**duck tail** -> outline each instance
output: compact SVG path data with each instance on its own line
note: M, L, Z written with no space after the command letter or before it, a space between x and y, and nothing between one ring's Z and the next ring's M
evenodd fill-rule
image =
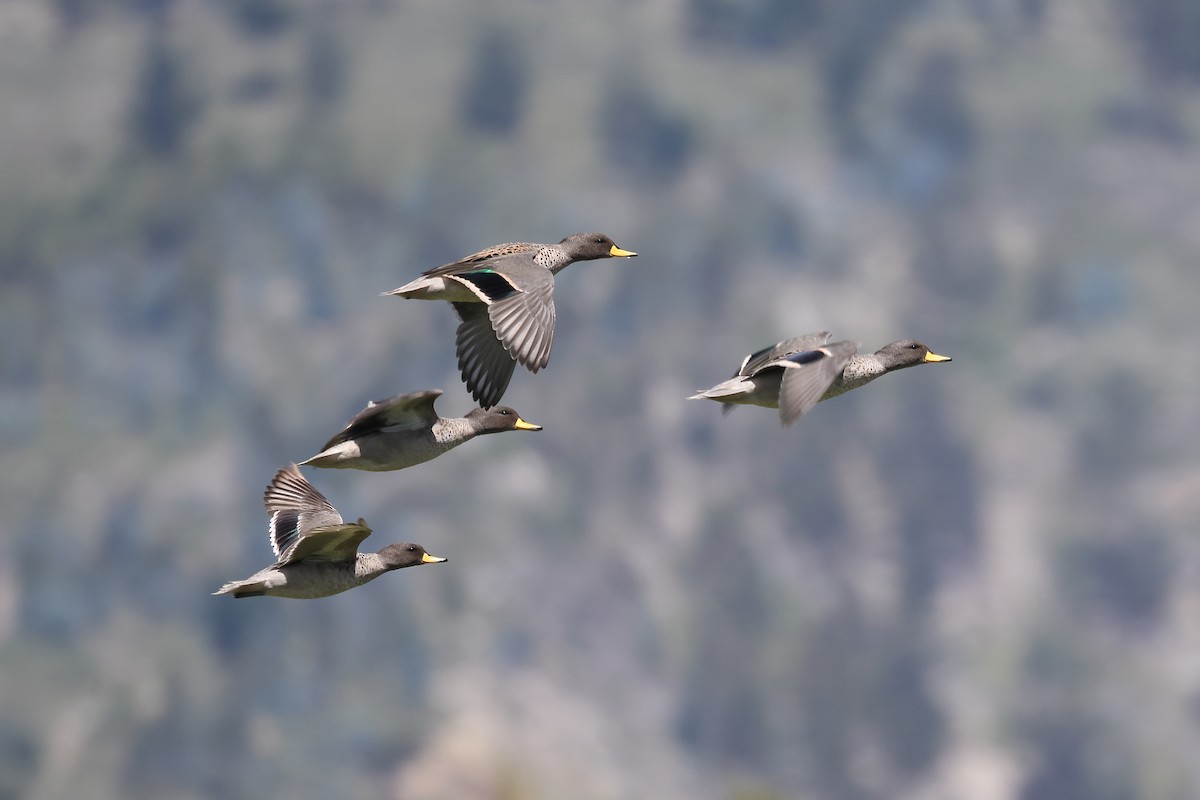
M225 584L212 595L232 594L234 598L239 598L266 595L265 586L262 582L233 581Z
M687 399L708 399L720 402L725 401L729 398L737 398L747 394L747 386L743 380L735 378L704 390L699 391Z

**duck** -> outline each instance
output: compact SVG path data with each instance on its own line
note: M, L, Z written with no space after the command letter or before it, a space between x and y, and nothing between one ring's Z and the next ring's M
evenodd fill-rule
M313 467L373 471L393 471L426 462L480 435L516 430L540 431L543 427L526 421L511 407L495 406L489 409L476 408L460 418L441 418L435 410L435 400L444 393L437 388L397 395L370 403L350 421L346 427L322 446L320 452L299 464Z
M548 365L556 321L553 295L555 274L576 261L635 257L638 253L618 247L609 236L599 233L578 233L565 237L557 244L518 242L493 246L451 263L428 270L415 280L382 295L413 299L450 301L460 320L456 335L456 353L462 378L472 397L485 409L499 403L510 381L517 362L534 374Z
M747 355L733 378L689 397L689 399L709 399L723 403L723 411L727 413L738 403L779 409L782 426L788 427L818 403L862 386L885 374L922 364L950 362L953 358L934 353L927 345L912 339L896 340L869 354L858 354L859 343L850 341L829 342L831 332L823 331L783 341Z
M358 553L358 547L373 531L361 517L354 523L346 523L340 514L317 489L308 482L294 463L277 471L263 495L269 518L268 532L271 546L277 558L275 563L243 580L227 582L212 594L238 598L264 596L303 599L327 597L367 583L388 572L409 567L443 562L447 559L431 555L418 543L392 543L376 553Z

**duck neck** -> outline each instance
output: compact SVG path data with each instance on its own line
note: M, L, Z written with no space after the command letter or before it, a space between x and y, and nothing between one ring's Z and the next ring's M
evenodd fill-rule
M434 439L437 443L452 446L472 437L480 432L468 418L441 418L432 425L431 431Z
M390 569L384 562L382 558L376 553L358 553L355 564L355 577L364 581L373 579L386 572Z
M823 399L836 396L852 389L860 387L886 373L886 368L877 356L873 354L856 354L850 358L843 370Z
M534 258L535 263L549 270L552 274L556 274L574 261L565 251L557 247L543 247L537 253Z

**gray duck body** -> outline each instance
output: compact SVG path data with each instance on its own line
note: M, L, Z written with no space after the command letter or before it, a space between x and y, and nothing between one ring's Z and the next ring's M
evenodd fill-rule
M514 409L504 406L474 410L460 418L440 418L433 407L442 390L431 389L399 395L370 403L340 432L326 443L319 453L300 463L316 467L373 471L388 471L402 469L431 460L477 436L513 430L541 431L541 427L523 420Z
M498 404L518 362L535 374L548 364L557 319L553 300L554 276L568 265L577 261L637 256L635 252L622 250L605 234L585 233L569 235L557 244L511 243L491 247L459 260L424 272L418 279L384 294L411 299L444 300L452 304L461 321L456 334L456 351L461 374L470 393L484 409Z
M231 582L215 594L232 593L236 597L267 595L295 599L313 599L334 595L367 583L392 569L386 565L377 553L358 553L353 562L342 561L336 562L304 561L281 566L276 565L263 569L243 581Z
M264 502L269 516L268 535L278 561L245 579L224 584L214 594L230 594L237 598L265 595L299 599L326 597L364 584L389 571L447 560L428 554L421 545L410 543L390 544L377 553L358 553L358 547L372 532L361 517L356 523L344 523L340 514L300 473L296 465L292 464L279 470L264 493Z
M858 343L847 341L828 343L831 332L821 332L784 341L747 356L735 376L729 380L693 395L688 399L710 399L723 403L723 411L727 412L736 404L747 404L779 409L782 426L789 426L818 403L862 386L885 374L924 363L949 362L951 358L933 353L926 345L911 339L895 341L870 354L857 354Z

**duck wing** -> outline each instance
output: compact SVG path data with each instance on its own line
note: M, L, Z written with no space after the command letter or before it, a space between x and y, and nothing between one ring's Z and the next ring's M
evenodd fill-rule
M766 366L783 367L783 373L779 394L779 407L782 424L788 426L818 403L843 370L851 357L857 352L858 346L855 342L844 341L812 349L795 352L772 362Z
M284 566L302 561L337 562L353 561L357 556L359 545L373 532L361 518L355 523L345 523L320 527L306 531L280 556L276 566Z
M403 394L380 400L369 402L366 408L357 414L344 429L328 441L320 450L323 451L342 443L375 433L391 433L409 429L429 429L439 418L434 407L435 400L443 394L442 390L431 389Z
M309 530L342 524L342 517L323 495L304 478L294 463L278 471L264 493L264 502L269 518L268 533L273 552L278 557L288 549Z
M482 408L490 408L500 401L510 381L516 362L496 335L489 317L489 307L479 303L455 303L454 306L461 320L456 336L456 351L461 375L468 390Z
M556 313L553 298L553 275L540 267L521 278L519 291L488 304L488 315L495 334L509 354L529 370L535 373L548 364L556 320ZM510 275L510 280L518 280Z
M779 360L799 352L811 350L827 343L831 337L831 332L823 331L783 341L750 354L744 359L735 376L752 376L765 367Z

